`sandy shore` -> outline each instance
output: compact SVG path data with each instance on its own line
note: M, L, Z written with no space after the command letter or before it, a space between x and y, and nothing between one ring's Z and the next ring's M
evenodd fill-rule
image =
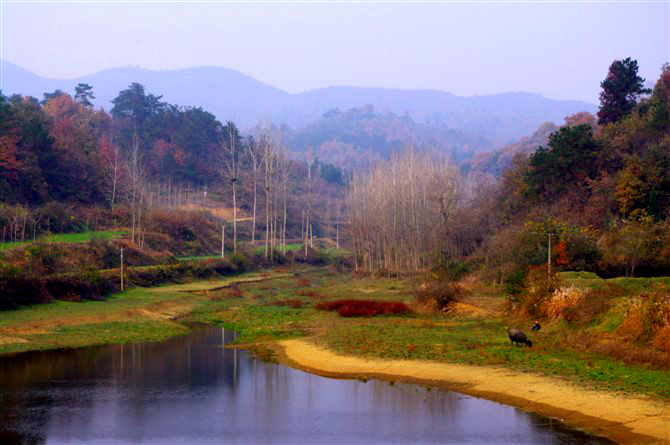
M296 367L325 376L347 378L373 377L389 380L413 382L441 387L519 407L525 410L561 419L570 425L622 443L670 443L670 403L643 397L586 389L562 380L529 373L523 373L505 369L421 361L387 360L372 360L340 355L328 350L318 347L306 340L298 339L279 342L286 361Z

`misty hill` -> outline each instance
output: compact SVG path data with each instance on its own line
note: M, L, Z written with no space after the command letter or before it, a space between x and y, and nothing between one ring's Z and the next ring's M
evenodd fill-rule
M456 161L468 160L477 152L487 149L491 145L487 138L474 136L467 131L450 128L442 124L420 124L407 115L403 116L388 112L378 112L371 104L358 108L352 108L343 111L337 108L328 111L317 121L290 133L290 145L294 150L303 151L311 147L319 160L346 168L365 167L369 166L370 161L379 158L390 158L393 151L400 152L407 145L428 149L435 149L444 155L450 156Z
M473 159L463 164L463 170L467 172L474 177L482 175L494 177L498 177L511 166L515 156L519 155L528 156L541 146L546 146L550 134L560 128L552 122L545 122L534 132L529 136L523 137L517 142L493 151L483 152L476 154Z
M17 93L41 98L43 93L59 89L72 93L76 84L82 82L92 84L96 97L95 105L109 109L111 100L132 82L143 83L148 92L163 95L164 100L181 105L201 107L213 113L221 120L233 119L243 129L254 125L262 118L271 117L276 122L297 128L318 120L327 111L334 108L345 110L371 104L379 111L409 116L420 124L435 125L465 131L477 138L482 137L488 140L491 148L502 146L532 132L542 123L548 121L560 121L567 115L581 111L595 112L596 106L585 102L552 100L535 94L521 92L467 97L461 97L445 92L433 90L410 90L340 86L317 89L296 94L290 94L233 70L219 67L202 67L161 71L130 67L114 68L73 79L47 79L3 60L1 86L5 95Z
M465 160L461 166L463 171L468 173L472 177L485 176L494 177L498 177L512 166L514 160L517 155L526 158L536 151L541 146L547 146L550 135L561 127L552 122L546 122L541 125L529 136L524 136L518 141L509 145L492 151L476 153L474 157L470 160ZM595 130L597 125L595 116L587 112L581 112L565 117L563 126L575 126L583 124L590 125Z

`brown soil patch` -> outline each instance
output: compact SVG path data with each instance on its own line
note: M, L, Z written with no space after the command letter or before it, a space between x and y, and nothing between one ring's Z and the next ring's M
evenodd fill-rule
M345 378L375 377L389 380L401 380L442 387L504 403L517 406L525 410L560 419L571 425L619 442L632 443L670 443L670 403L645 397L586 389L565 381L535 374L518 372L507 369L421 361L393 360L372 360L340 355L328 350L318 347L306 340L298 339L278 342L285 360L297 367L325 376Z

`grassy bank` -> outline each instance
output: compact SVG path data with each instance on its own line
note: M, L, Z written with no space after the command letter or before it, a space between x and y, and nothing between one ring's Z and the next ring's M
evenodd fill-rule
M150 288L137 287L113 295L104 301L93 301L73 302L59 301L3 312L0 318L0 354L25 351L104 344L115 344L142 341L159 341L169 337L186 333L190 330L180 319L188 315L197 304L208 299L207 292L214 289L248 281L265 280L272 276L282 277L282 272L275 271L271 274L258 272L245 273L231 277Z
M230 278L153 288L135 288L102 302L89 301L81 303L58 302L4 313L0 325L3 340L0 352L5 353L25 350L161 339L188 331L186 325L194 321L227 326L239 332L238 342L266 351L265 342L301 337L342 354L373 358L422 360L508 368L561 377L587 386L670 398L670 374L667 370L629 363L580 347L580 335L588 335L589 330L602 330L620 316L621 308L617 305L590 325L577 328L559 322L545 325L541 332L533 335L534 348L511 347L506 334L506 326L524 327L528 320L507 317L501 309L505 301L501 291L492 287L475 289L448 314L421 312L405 315L364 318L344 318L333 312L316 309L317 304L327 301L352 298L385 301L404 301L412 306L415 284L408 280L353 278L326 268L275 269L270 272L243 274ZM669 285L669 279L626 279L625 284L632 293L654 285ZM606 281L592 276L566 275L565 279L583 286L600 286Z
M425 360L488 366L498 366L556 376L600 388L654 395L670 399L670 375L666 370L625 363L602 354L579 349L573 342L579 341L577 331L568 339L565 333L575 329L560 323L549 325L533 337L536 345L532 348L511 347L505 329L511 325L522 326L529 321L507 317L495 312L504 302L503 294L493 289L470 297L478 306L460 303L464 309L447 315L431 313L369 318L343 318L335 313L315 309L319 302L351 297L385 301L412 301L413 285L408 281L364 278L357 279L332 274L324 268L288 277L275 278L268 282L242 284L235 288L213 293L211 299L198 302L190 316L193 321L221 324L240 332L239 342L250 344L307 336L317 344L343 354L373 358ZM654 283L637 281L636 286L645 287Z
M104 231L88 231L76 233L58 234L54 234L47 236L40 237L34 240L11 242L4 242L0 243L0 250L5 250L37 242L54 243L80 243L89 242L94 239L100 239L102 240L122 237L128 232L121 230L106 230Z

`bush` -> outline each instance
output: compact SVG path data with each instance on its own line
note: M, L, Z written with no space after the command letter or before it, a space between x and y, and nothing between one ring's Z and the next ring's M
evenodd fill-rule
M668 330L670 330L670 293L666 290L657 288L648 293L642 294L633 299L632 303L628 310L624 321L619 329L619 333L631 342L652 343L659 348L656 349L664 350L668 347L663 343L663 339L668 337Z
M543 307L553 294L560 286L560 279L556 274L548 275L546 267L542 266L530 267L523 282L523 289L514 300L520 302L520 309L522 313L535 317L539 317L543 316Z
M577 316L576 311L577 306L584 300L585 290L573 286L557 288L544 304L542 308L542 312L547 319L554 320L560 318L570 321L574 321Z
M553 293L550 298L545 301L541 311L544 316L550 320L562 319L572 323L578 323L582 324L589 323L595 319L595 318L609 309L612 299L623 295L624 289L619 286L612 284L608 284L607 288L601 288L590 290L581 289L574 286L557 288Z
M318 310L337 311L341 317L370 317L380 315L398 315L411 313L410 309L405 303L399 302L388 302L369 300L345 299L321 303L316 306Z
M521 268L513 270L503 281L505 291L509 296L514 297L518 296L524 289L524 282L526 275L526 270Z
M422 284L415 290L415 298L420 304L429 306L438 310L442 310L448 306L451 302L461 298L464 294L463 288L453 282L446 280L442 280Z
M86 269L77 274L67 274L36 277L22 275L14 268L8 267L3 266L0 277L0 311L27 305L45 303L55 300L79 301L86 300L100 300L120 290L119 269L102 273L93 269ZM169 283L190 281L195 278L209 278L217 276L233 274L251 267L242 255L236 259L213 259L196 262L190 262L139 268L127 268L125 274L127 286L136 285L146 287L151 287Z
M441 277L446 280L452 281L456 281L464 277L468 273L469 269L468 265L465 262L457 260L451 260L442 263L434 268L433 267L433 272L438 274Z
M37 280L24 277L0 278L0 310L5 310L14 309L20 306L26 306L34 304L46 303L51 302L53 298L41 280Z

